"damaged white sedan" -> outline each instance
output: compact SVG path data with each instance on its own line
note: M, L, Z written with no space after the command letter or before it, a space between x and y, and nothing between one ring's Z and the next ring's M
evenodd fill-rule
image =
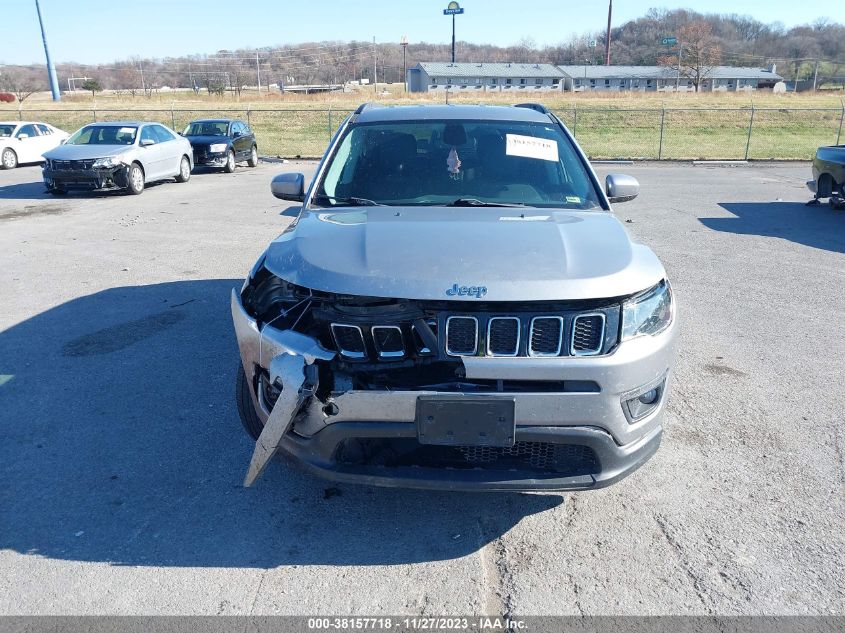
M44 154L43 179L47 190L54 195L61 195L73 190L123 189L134 195L142 193L147 183L173 178L181 183L189 181L193 165L193 152L190 142L160 123L150 122L101 122L87 125L70 136L65 143Z
M633 243L611 211L610 202L629 200L639 192L634 178L611 174L603 187L565 126L542 106L362 106L342 124L306 193L303 174L281 174L271 184L276 197L303 203L299 217L265 250L241 289L232 292L231 306L241 357L236 396L244 426L257 441L245 483L251 485L279 451L297 459L312 472L334 480L378 485L461 490L558 490L596 488L616 482L643 464L659 447L677 329L674 300L663 266L647 247Z

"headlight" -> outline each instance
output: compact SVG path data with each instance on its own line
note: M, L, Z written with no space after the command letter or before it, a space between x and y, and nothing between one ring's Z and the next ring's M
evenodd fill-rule
M209 145L209 151L212 153L220 153L226 151L227 145L226 143L217 143Z
M623 303L622 342L642 335L656 335L663 331L671 324L673 316L673 307L671 290L669 282L665 280L644 294L629 300Z
M93 168L112 168L117 166L122 163L121 157L108 157L95 160L93 164Z

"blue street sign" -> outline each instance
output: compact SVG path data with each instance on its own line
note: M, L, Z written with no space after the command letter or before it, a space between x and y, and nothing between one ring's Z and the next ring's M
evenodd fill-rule
M665 37L661 39L661 45L666 46L673 46L677 44L677 38L675 37Z

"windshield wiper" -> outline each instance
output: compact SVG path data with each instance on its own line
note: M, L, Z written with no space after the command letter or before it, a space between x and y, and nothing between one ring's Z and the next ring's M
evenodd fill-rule
M357 197L351 197L343 198L325 195L323 194L314 195L315 200L329 200L334 202L337 204L355 206L388 206L369 199Z
M525 207L525 203L502 203L488 202L473 198L459 198L444 206L455 207Z

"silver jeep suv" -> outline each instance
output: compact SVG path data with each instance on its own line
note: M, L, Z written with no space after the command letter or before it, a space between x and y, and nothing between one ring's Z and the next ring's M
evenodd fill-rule
M541 105L514 106L362 106L341 125L306 192L303 174L282 173L271 182L274 196L303 203L298 217L262 254L240 291L232 292L231 307L242 361L235 393L245 429L257 440L245 483L251 485L278 451L295 458L310 471L334 480L378 485L461 490L561 490L605 487L642 465L658 448L677 331L673 295L662 264L647 247L632 242L609 204L634 198L639 189L635 179L613 173L602 188L588 161L565 126Z

